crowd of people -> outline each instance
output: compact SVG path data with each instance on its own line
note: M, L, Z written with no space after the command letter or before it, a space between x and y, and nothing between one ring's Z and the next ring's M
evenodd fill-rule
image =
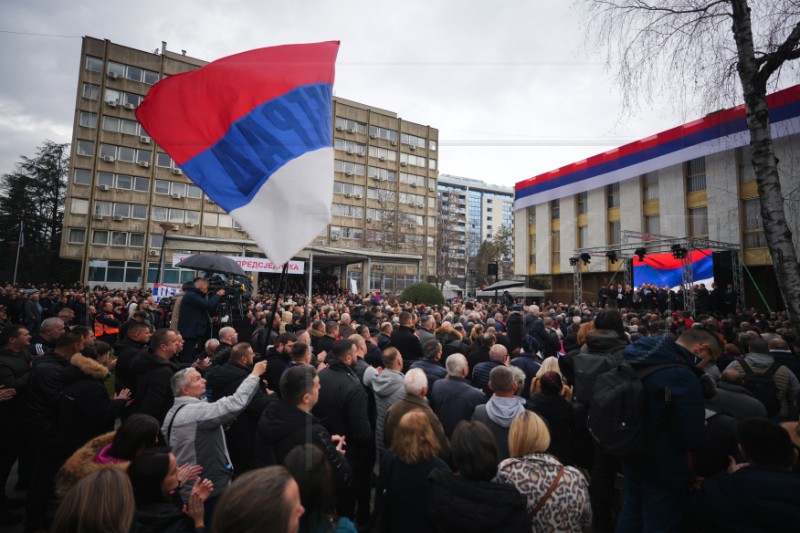
M800 481L797 458L800 447L800 342L784 313L725 308L726 290L697 313L660 306L658 296L635 300L609 286L594 303L526 305L506 297L499 303L454 300L445 305L415 305L375 293L360 297L329 283L309 301L291 290L276 302L268 291L247 300L244 328L216 317L224 292L197 278L170 306L156 301L148 291L56 286L6 287L0 291L0 412L5 430L0 438L0 480L4 485L16 463L17 489L27 491L26 499L0 498L0 526L23 522L25 531L79 532L234 531L319 532L408 531L789 531L800 521Z

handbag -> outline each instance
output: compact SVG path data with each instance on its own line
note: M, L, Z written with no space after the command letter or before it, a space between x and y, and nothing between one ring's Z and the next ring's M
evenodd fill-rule
M562 476L564 470L564 466L562 465L558 472L556 477L544 495L539 501L536 506L529 514L529 517L532 521L538 513L543 507L555 489Z

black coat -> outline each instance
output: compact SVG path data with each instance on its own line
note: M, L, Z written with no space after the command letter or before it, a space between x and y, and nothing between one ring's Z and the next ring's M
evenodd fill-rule
M487 402L485 394L481 390L474 387L465 379L449 376L447 378L438 380L432 389L431 396L431 406L435 414L439 417L446 435L450 439L457 423L463 420L470 420L476 406Z
M136 390L134 394L138 413L147 414L154 417L162 423L174 400L170 382L172 377L179 369L176 364L155 355L148 350L137 356L131 364L131 371L136 377Z
M490 346L481 345L476 348L469 353L468 357L469 377L472 377L475 368L479 363L484 362L488 362L490 359Z
M329 433L316 417L283 400L277 399L266 406L258 422L255 440L256 456L260 466L281 465L289 452L297 446L309 443L306 437L311 436L310 443L315 445L323 451L332 465L337 488L347 487L351 483L352 473L350 465L343 455L336 450Z
M132 372L131 365L136 356L146 351L147 346L143 343L138 343L128 338L126 338L114 346L114 352L117 358L117 362L114 370L115 376L115 389L118 391L124 388L129 388L132 392L136 392L136 375Z
M574 418L571 404L558 394L552 394L540 392L532 396L526 407L540 415L547 423L551 439L550 445L547 452L553 455L562 463L568 465L574 464L573 441Z
M191 287L184 292L179 309L178 330L184 338L191 339L197 339L203 337L210 322L210 312L214 310L221 300L221 296L215 294L209 298L201 292L195 287Z
M413 361L423 358L422 346L419 339L412 328L405 326L400 326L391 334L391 346L396 348L401 354L404 360L408 360L408 365L404 364L404 369L408 368Z
M26 430L34 434L52 436L57 436L60 405L64 387L63 382L63 372L69 365L69 360L53 352L34 359L29 380L29 400L26 412L25 423Z
M115 420L127 401L110 399L103 380L108 374L108 369L98 362L76 353L70 360L70 366L63 372L64 393L61 399L61 409L59 426L63 445L69 449L70 454L95 437L113 430Z
M347 441L348 459L364 450L369 450L374 443L373 433L369 424L367 394L354 369L339 361L332 360L329 367L319 373L320 386L319 401L313 409L313 414L319 418L330 434L344 435Z
M513 486L498 483L470 481L442 469L436 469L431 472L429 479L432 484L432 495L428 510L438 532L450 533L530 533L531 524L526 511L527 500Z
M22 431L21 421L29 399L29 381L31 370L31 358L27 352L14 352L10 350L0 350L0 384L7 388L16 390L16 395L9 400L0 402L0 423L4 428L0 436L0 444L11 444Z
M281 354L273 347L267 351L266 359L267 363L267 369L264 376L270 389L274 391L279 398L280 396L280 389L279 385L282 374L291 362L291 356L286 354Z
M256 462L255 441L256 430L261 415L265 408L272 400L266 393L263 388L259 388L246 408L238 416L226 431L227 447L237 476L247 471L259 467ZM239 386L251 373L251 369L233 361L229 361L216 369L208 378L208 387L212 392L215 401L234 394Z
M195 533L195 529L193 520L179 509L175 504L167 502L137 506L131 528L129 533Z

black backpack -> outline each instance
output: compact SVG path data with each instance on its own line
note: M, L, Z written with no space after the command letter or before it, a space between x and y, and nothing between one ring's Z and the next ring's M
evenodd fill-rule
M573 357L574 379L574 400L588 406L592 397L594 385L597 377L618 367L621 363L620 358L610 354L600 353L581 353Z
M637 367L624 363L612 370L602 374L596 378L590 403L588 419L588 428L594 440L608 454L622 458L640 455L644 451L646 444L646 427L649 414L649 394L642 380L652 374L664 369L684 366L679 364L671 364ZM664 400L666 404L671 403L671 389L665 387Z
M778 398L778 390L773 377L781 365L776 361L762 373L755 372L743 358L739 363L745 374L742 385L757 399L765 406L769 417L777 415L781 407L781 403Z

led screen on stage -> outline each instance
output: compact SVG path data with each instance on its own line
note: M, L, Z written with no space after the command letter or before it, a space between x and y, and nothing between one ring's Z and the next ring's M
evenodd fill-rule
M678 289L682 282L682 272L681 259L675 259L671 253L646 254L642 262L637 256L633 256L633 282L635 287L639 287L644 284L654 284L660 287L667 286L674 290ZM689 257L692 263L694 283L698 284L703 283L710 290L714 277L712 250L696 250L689 253Z

